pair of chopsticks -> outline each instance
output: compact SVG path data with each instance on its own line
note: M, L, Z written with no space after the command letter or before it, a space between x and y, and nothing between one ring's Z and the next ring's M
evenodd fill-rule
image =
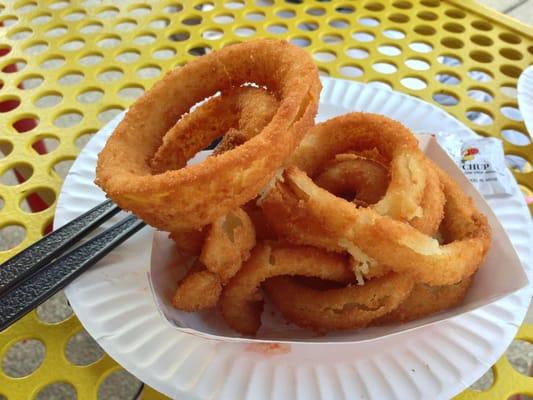
M47 235L10 259L0 266L0 331L2 331L63 288L69 283L146 225L132 214L106 230L76 247L73 247L93 230L118 213L121 209L108 199L57 230Z

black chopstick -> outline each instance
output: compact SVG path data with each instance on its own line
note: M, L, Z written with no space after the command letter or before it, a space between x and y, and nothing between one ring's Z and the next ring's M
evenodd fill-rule
M98 226L119 212L120 208L114 204L111 200L106 200L62 227L44 237L26 249L22 251L10 259L0 266L0 295L8 291L30 275L33 274L55 258Z
M71 250L49 263L43 266L38 270L24 279L18 279L18 283L0 295L0 331L2 331L64 287L73 280L123 242L146 225L134 216L130 215L103 232L93 237L83 244Z

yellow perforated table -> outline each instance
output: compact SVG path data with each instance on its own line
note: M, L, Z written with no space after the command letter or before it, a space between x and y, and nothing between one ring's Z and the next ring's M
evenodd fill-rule
M359 0L355 1L207 0L127 1L22 0L0 3L0 233L20 241L0 250L0 263L35 241L50 229L55 203L68 162L75 158L86 139L152 85L162 73L206 52L249 38L270 36L286 39L307 49L314 56L322 74L382 84L438 104L480 134L502 137L510 166L533 210L533 146L517 110L516 83L520 72L533 62L533 29L482 7L469 0ZM9 377L0 368L0 395L12 400L32 398L44 387L55 382L70 382L79 399L96 399L99 385L118 365L107 356L87 366L75 366L64 356L68 339L83 329L74 315L56 324L46 324L33 312L0 335L0 360L13 344L28 339L39 339L47 348L43 363L30 375L18 378ZM518 374L503 357L493 368L495 377L493 386L485 392L465 391L459 399L505 399L516 393L533 395L533 379ZM528 341L533 340L533 326L524 325L517 336ZM164 398L149 388L143 394L148 399Z

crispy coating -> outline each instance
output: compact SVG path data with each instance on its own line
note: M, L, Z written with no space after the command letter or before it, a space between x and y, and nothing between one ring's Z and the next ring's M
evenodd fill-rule
M361 207L367 207L379 201L385 195L389 182L389 178L387 165L379 161L379 153L376 149L362 152L364 155L353 153L338 154L324 166L323 170L312 180L319 186L337 196L345 199ZM380 277L390 272L389 268L371 261L364 267L366 261L364 255L362 258L352 252L350 263L356 275L360 275L360 279L367 279Z
M218 275L224 285L238 270L244 261L249 258L250 252L256 243L255 234L255 230L251 220L247 213L239 208L214 221L210 226L207 233L199 259L205 265L207 270Z
M369 156L368 158L358 154L341 154L337 155L325 165L323 171L312 179L316 184L334 194L338 197L342 197L353 202L357 205L367 207L379 201L386 193L389 180L387 167L375 159L379 157L375 154L376 150L366 152ZM415 217L408 222L420 232L432 236L436 233L442 220L445 200L440 181L437 174L429 163L426 167L427 179L420 205L423 215Z
M260 206L257 205L257 201L258 200L254 199L244 205L243 208L251 219L254 226L257 240L276 240L277 236L275 231Z
M462 302L473 281L473 277L469 277L456 284L443 286L432 287L427 285L421 284L416 285L407 299L400 304L396 309L371 323L375 325L406 322L424 317L454 307Z
M386 166L388 163L387 159L382 155L376 147L375 147L371 149L354 152L352 152L352 153L364 158L370 159L376 162Z
M347 251L364 255L372 262L387 266L395 272L412 274L420 282L435 286L457 283L474 273L482 262L490 244L491 238L490 228L485 217L475 209L471 199L467 197L453 180L435 165L446 199L442 228L447 244L439 245L438 241L424 234L407 224L379 214L371 208L359 208L343 199L339 198L319 187L302 171L295 167L289 167L262 203L265 210L271 210L266 214L278 216L272 223L281 236L294 243L312 245L334 251Z
M313 178L314 182L319 186L332 193L349 201L357 201L366 203L368 205L376 203L385 195L389 181L388 171L386 166L376 161L353 154L338 154L324 166L323 171Z
M246 142L249 138L246 133L232 128L232 129L228 130L214 150L213 155L221 154L237 147Z
M409 275L390 273L380 278L372 279L362 286L358 285L351 285L341 288L319 290L297 282L293 278L286 276L272 278L264 282L264 286L270 298L286 319L302 327L309 328L321 333L336 330L361 328L367 325L377 318L385 315L399 306L410 294L414 284L413 280Z
M263 89L245 86L231 89L218 96L211 98L192 112L185 115L164 135L162 144L157 150L151 161L152 173L156 174L171 170L180 169L187 161L184 156L185 150L182 144L187 137L194 136L201 138L210 137L217 137L224 134L223 139L215 151L215 154L221 154L236 147L257 134L269 123L277 109L278 105L277 99L267 91Z
M423 211L422 215L413 218L409 223L412 226L419 231L429 236L434 236L437 232L444 216L444 205L446 200L440 179L438 174L431 163L426 162L426 171L427 177L426 184L420 206Z
M223 137L221 141L216 148L214 152L215 155L223 153L237 147L253 137L260 133L263 128L270 122L277 108L279 103L275 97L264 90L262 90L260 95L254 94L246 94L240 101L240 114L237 128L229 130ZM247 89L254 89L256 92L262 89L255 89L247 86Z
M194 234L188 237L186 232L181 231L177 245L190 250L189 254L199 257L183 279L178 285L173 301L174 307L187 311L194 311L206 308L211 308L217 305L223 287L227 282L241 267L243 262L249 258L251 249L255 246L255 230L251 220L240 207L220 218L200 232L201 236Z
M205 240L207 228L206 230L205 227L201 229L186 230L182 230L171 232L169 236L171 240L173 240L181 251L189 255L194 256L198 256L202 249Z
M382 215L387 215L399 220L409 221L415 217L422 215L421 203L426 185L425 157L418 147L418 142L409 130L398 122L381 115L366 113L350 113L329 120L317 125L309 131L291 157L291 164L306 172L310 176L315 176L326 163L338 154L353 152L370 151L377 149L389 167L390 180L385 194L381 200L371 207Z
M324 166L323 171L312 179L315 183L338 197L351 201L358 206L367 207L379 201L386 193L389 180L388 169L382 162L378 161L381 157L378 151L374 148L363 153L364 155L352 153L338 154ZM423 215L412 219L409 223L423 233L433 236L437 231L443 217L444 197L439 178L431 165L427 165L427 171L428 177L425 190L420 205L423 211ZM374 262L359 273L366 279L384 276L391 269L387 267ZM365 260L357 259L357 254L351 254L354 258L352 263L356 274Z
M135 102L108 140L97 161L96 182L122 209L132 211L147 223L159 229L171 232L201 228L255 197L276 171L288 158L313 123L317 110L321 87L316 66L307 52L284 41L267 39L259 39L227 47L198 58L170 72ZM185 166L185 161L211 143L221 133L216 131L216 136L191 134L179 139L179 168L154 175L150 163L163 141L163 137L175 123L195 105L213 95L251 82L268 89L280 103L270 122L260 133L237 148L207 159L200 164Z
M262 242L257 244L253 250L250 258L224 288L221 297L221 310L224 318L230 327L245 335L254 335L260 327L263 301L259 288L262 282L272 277L286 275L297 275L315 277L335 281L344 282L353 278L353 274L350 269L347 258L341 255L327 252L313 247L288 245L287 244Z
M219 299L222 289L222 283L218 275L208 271L198 260L187 273L185 277L180 281L172 301L175 308L191 312L215 307Z
M435 234L443 217L444 197L439 179L418 148L418 142L408 129L399 123L381 115L362 113L350 113L327 121L314 127L303 140L291 158L291 163L313 177L315 183L336 195L345 197L355 191L354 203L358 206L368 206L379 214L410 223L423 233L431 235ZM332 251L348 251L354 259L354 270L361 277L379 277L390 271L388 267L363 252L354 242L341 238L330 240L317 238L310 227L286 227L286 221L290 220L291 211L283 200L292 192L307 197L298 186L288 181L283 190L281 182L276 190L264 197L261 204L265 214L279 235L293 241L295 236L300 236L296 242L300 244L325 245L325 249ZM298 229L308 230L302 236L297 233ZM302 202L294 207L305 208ZM292 230L292 234L286 235L286 230ZM310 243L306 241L308 237L313 237ZM328 229L322 226L318 232ZM321 219L328 220L323 214Z
M389 179L385 159L379 152L377 148L356 153L338 155L324 167L324 171L313 179L317 185L340 197L347 198L342 193L349 194L355 189L355 198L351 201L358 205L366 207L375 203L381 199L386 192ZM443 217L443 212L445 199L440 181L432 165L426 165L427 179L420 205L422 215L416 216L409 221L411 225L421 232L431 236L436 234ZM349 162L349 158L358 157L358 161Z

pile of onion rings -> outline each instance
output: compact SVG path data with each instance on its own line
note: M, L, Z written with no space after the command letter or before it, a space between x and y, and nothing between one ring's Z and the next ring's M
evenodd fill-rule
M177 286L173 301L174 307L190 312L217 307L229 326L243 335L255 335L260 329L264 298L269 298L287 321L319 333L413 320L455 306L462 301L489 248L492 234L487 221L454 181L423 154L414 135L400 123L377 114L350 113L313 126L321 87L316 67L305 52L283 41L258 40L223 48L170 73L135 103L99 155L96 181L121 208L132 211L157 229L168 231L179 249L192 257L191 266ZM200 164L187 165L188 160L223 134L213 153Z

